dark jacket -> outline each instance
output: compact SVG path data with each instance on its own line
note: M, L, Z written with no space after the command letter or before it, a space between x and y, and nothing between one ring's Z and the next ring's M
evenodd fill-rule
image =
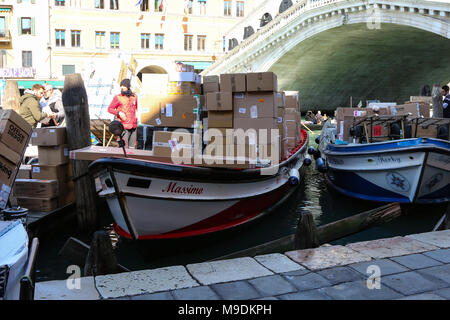
M443 117L446 118L450 118L450 94L449 94L444 97L443 106Z
M19 112L22 117L31 125L36 129L38 122L44 119L48 114L41 112L38 99L31 91L27 90L23 96L21 96L19 100L20 104L20 108Z

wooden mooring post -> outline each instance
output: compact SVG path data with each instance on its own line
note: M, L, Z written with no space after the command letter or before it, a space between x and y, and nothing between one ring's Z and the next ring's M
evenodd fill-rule
M91 146L89 108L87 96L83 81L80 74L70 74L65 76L64 87L62 97L66 118L66 128L69 150L73 150ZM77 217L80 230L84 231L91 232L97 229L99 224L99 220L96 208L95 191L95 185L93 180L88 174L88 169L89 161L71 160L73 169L74 185L76 197Z
M229 259L233 258L259 255L318 247L323 244L360 232L366 229L392 221L402 215L402 210L399 203L392 203L371 210L324 225L316 227L311 213L303 213L300 218L295 235L294 234L247 249L214 259L215 260Z

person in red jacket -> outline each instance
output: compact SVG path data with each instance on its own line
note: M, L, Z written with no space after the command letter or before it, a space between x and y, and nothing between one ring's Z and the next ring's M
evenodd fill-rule
M108 108L108 112L115 115L119 121L123 124L125 131L124 139L127 148L135 148L136 140L137 116L136 116L138 104L136 95L131 91L131 84L129 79L123 79L120 84L121 93L115 96L110 104Z

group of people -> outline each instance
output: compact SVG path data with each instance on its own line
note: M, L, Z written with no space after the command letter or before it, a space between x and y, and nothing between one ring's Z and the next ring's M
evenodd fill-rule
M322 115L320 109L314 116L314 113L310 110L308 110L305 116L305 121L309 122L313 124L321 124L327 120L327 118L326 114Z
M65 126L65 114L62 99L61 91L55 89L49 84L42 85L40 84L34 84L31 89L26 90L19 100L20 105L19 114L35 129L39 123L42 127L51 126Z

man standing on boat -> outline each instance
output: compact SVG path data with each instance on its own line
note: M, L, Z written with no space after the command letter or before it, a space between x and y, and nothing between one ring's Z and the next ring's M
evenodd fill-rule
M443 102L443 117L446 118L450 118L450 96L449 89L450 89L448 85L445 85L442 87L444 99Z
M136 115L137 109L137 98L135 94L131 90L131 83L129 79L123 79L120 84L121 93L115 96L110 104L108 108L108 112L115 115L117 118L123 125L126 132L124 138L127 148L135 148L136 138L137 119Z
M40 108L39 101L44 95L44 87L39 84L34 84L30 90L26 89L24 95L20 97L19 101L20 103L20 107L19 114L34 128L36 128L38 123L42 120L48 117L54 118L55 116L53 112L42 112Z

